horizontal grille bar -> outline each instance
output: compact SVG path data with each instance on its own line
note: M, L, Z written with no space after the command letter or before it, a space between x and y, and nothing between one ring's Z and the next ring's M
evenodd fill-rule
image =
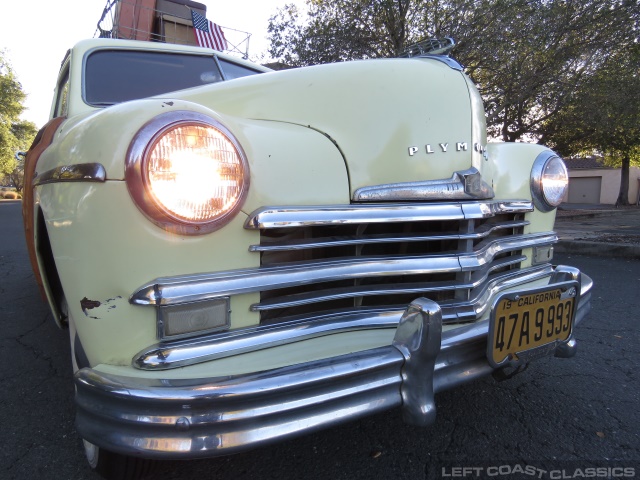
M305 269L306 274L292 283L273 285L267 280L260 292L260 302L253 304L250 309L260 312L262 324L270 324L332 312L346 312L369 308L395 309L412 301L415 297L422 296L443 305L469 299L480 283L488 281L490 274L518 269L526 257L521 254L524 249L556 242L558 237L552 232L524 234L524 228L530 224L523 216L534 209L529 201L501 201L483 200L478 202L357 204L333 206L264 207L250 215L244 228L260 230L260 244L250 245L249 250L260 254L261 268ZM475 319L466 311L465 322Z
M154 345L136 355L135 367L143 369L157 369L174 368L218 359L315 338L341 333L396 328L405 306L401 309L384 311L371 309L341 314L328 314L269 325L263 325L213 334L196 339L187 339ZM473 318L482 316L489 306L488 298L494 297L501 292L525 283L549 278L553 272L552 266L546 265L498 275L478 288L470 302L453 305L443 306L442 311L443 321L451 322L470 314ZM445 333L444 336L453 336L452 341L454 347L462 336L468 340L467 329L476 329L477 324ZM443 352L449 348L443 344Z
M437 241L448 240L479 240L485 238L499 230L511 229L526 226L531 223L527 221L512 221L493 226L480 229L473 233L463 234L453 232L449 232L437 235L412 235L390 236L381 234L361 237L341 237L315 238L314 241L291 241L275 242L264 245L251 245L249 250L257 252L284 251L300 249L305 249L333 247L353 245L359 245L385 243Z
M212 274L161 278L138 289L131 297L131 303L142 305L167 305L207 300L218 297L315 283L336 280L366 278L374 276L389 276L460 272L487 264L499 253L557 241L557 236L552 233L544 234L524 235L518 238L507 237L504 241L496 240L477 253L461 255L422 257L381 257L361 259L357 258L308 263L295 263L287 265L232 271L219 272Z
M255 268L158 279L142 287L131 296L131 303L143 305L173 305L257 292L261 298L249 308L260 313L260 325L275 325L299 319L320 318L325 315L347 315L365 310L397 311L418 297L424 297L446 308L454 305L456 314L443 319L445 323L476 321L478 313L474 300L496 277L513 274L517 277L527 257L522 253L526 249L558 242L555 232L523 233L529 224L524 215L534 209L530 201L500 201L484 200L475 202L359 204L325 206L263 207L249 216L244 228L259 231L260 243L247 246L260 260L260 266Z
M533 204L529 201L498 201L436 204L405 203L401 204L374 204L334 206L264 207L251 214L244 224L246 229L292 228L319 225L335 225L381 223L434 221L485 218L499 214L514 213L524 213L533 211Z
M387 284L368 286L358 286L321 290L305 293L289 295L268 300L251 306L252 311L261 311L303 305L338 299L377 295L424 294L428 292L448 291L462 289L470 289L475 288L488 279L490 272L504 267L522 262L527 257L521 256L507 258L499 261L482 271L474 272L478 274L469 283L453 282L422 282L395 284Z

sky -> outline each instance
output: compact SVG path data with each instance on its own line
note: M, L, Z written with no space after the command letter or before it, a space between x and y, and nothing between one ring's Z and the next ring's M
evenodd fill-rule
M61 62L67 50L82 39L93 38L97 23L108 0L3 0L0 9L0 48L10 63L27 96L25 103L26 110L21 118L34 122L39 128L47 122L54 88ZM304 4L304 0L233 0L226 2L218 0L195 0L206 5L208 19L222 26L251 33L249 53L250 59L256 59L268 49L267 34L268 18L276 13L277 9L288 3Z

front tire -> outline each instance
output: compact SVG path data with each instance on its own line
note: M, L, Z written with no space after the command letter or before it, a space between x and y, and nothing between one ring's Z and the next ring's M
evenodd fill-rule
M91 468L102 477L108 480L140 480L152 473L158 463L154 460L128 456L105 450L83 439L85 454Z

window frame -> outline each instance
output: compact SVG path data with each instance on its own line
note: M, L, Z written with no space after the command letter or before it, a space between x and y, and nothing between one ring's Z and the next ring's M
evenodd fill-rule
M220 58L215 54L211 52L202 52L178 51L147 49L141 49L133 47L110 47L112 46L91 49L85 53L82 64L82 76L81 93L82 99L85 104L94 108L103 108L128 101L161 95L163 93L155 93L142 97L128 99L111 103L105 102L104 104L97 101L91 101L88 99L87 84L87 67L90 57L94 54L102 52L116 52L135 53L159 55L192 56L211 59L221 78L220 82L212 82L209 85L232 80L244 77L235 77L229 78L229 71L225 72L224 65L231 64L250 73L244 76L248 76L255 74L266 73L258 69L253 69L245 65L240 64L226 58ZM207 85L208 84L202 84L181 88L173 91L177 91L189 88L193 88Z

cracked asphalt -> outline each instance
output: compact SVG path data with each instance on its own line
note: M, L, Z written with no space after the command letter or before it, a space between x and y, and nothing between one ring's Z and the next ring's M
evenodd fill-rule
M591 315L577 330L579 353L572 359L543 358L515 378L499 383L489 377L457 389L441 393L436 398L438 413L436 424L426 430L404 425L399 411L392 411L258 450L224 458L186 462L165 462L153 478L172 479L381 479L476 478L572 478L589 468L599 468L600 478L615 478L624 473L640 477L640 384L637 377L640 363L640 261L636 260L559 254L554 261L580 267L596 281ZM18 202L0 202L0 427L0 479L97 479L85 464L80 441L74 429L73 388L67 334L55 326L46 306L41 300L26 256Z

